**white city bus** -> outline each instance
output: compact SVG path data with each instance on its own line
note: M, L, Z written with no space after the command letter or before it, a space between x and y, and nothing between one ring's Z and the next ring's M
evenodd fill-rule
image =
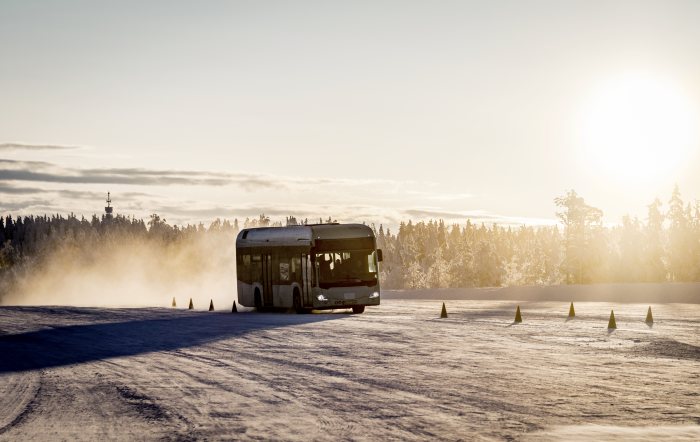
M238 301L242 305L262 310L268 308L294 308L297 313L308 312L312 309L331 309L352 308L354 313L363 313L366 306L380 305L380 295L378 262L382 260L382 252L376 248L376 240L372 229L362 224L334 224L325 224L243 229L238 235L236 243Z

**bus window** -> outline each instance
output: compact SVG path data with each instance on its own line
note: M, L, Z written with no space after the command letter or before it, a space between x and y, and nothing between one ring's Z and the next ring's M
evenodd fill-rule
M250 254L241 254L238 258L237 264L238 279L245 282L250 282Z
M280 281L289 281L290 279L290 265L285 258L280 258L279 265L279 271Z
M251 282L261 281L262 275L262 264L261 255L257 254L256 256L255 254L251 256L250 277Z
M334 264L329 254L322 254L317 261L317 266L319 267L320 279L326 279L331 277L332 271L334 267Z
M319 285L321 288L342 287L347 287L360 285L373 286L377 284L378 276L376 253L374 250L347 250L349 251L327 252L323 252L316 255L316 261L318 268Z
M299 280L298 276L301 266L301 260L300 256L293 256L290 261L291 271L291 278L294 282Z
M306 263L306 276L308 283L310 287L316 287L317 285L316 268L316 264L315 255L304 255Z

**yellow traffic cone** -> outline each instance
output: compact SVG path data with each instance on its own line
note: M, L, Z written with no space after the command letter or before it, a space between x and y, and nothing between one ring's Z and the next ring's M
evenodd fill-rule
M609 321L608 325L608 329L616 329L616 322L613 310L611 310L610 318Z
M445 304L443 301L443 303L440 318L446 318L448 317Z
M188 309L192 310L193 308L193 303L192 298L190 298L189 305Z
M176 306L176 300L174 296L172 302L172 307L175 308Z
M649 306L645 322L649 325L652 325L654 321L653 319L651 307Z
M210 300L209 312L210 311L214 311L213 300Z
M575 317L575 312L573 302L571 302L569 311L568 316L569 319L571 319Z
M234 299L231 313L237 313L237 309L236 302Z
M516 311L516 313L514 323L521 323L522 321L522 319L519 305L518 304Z

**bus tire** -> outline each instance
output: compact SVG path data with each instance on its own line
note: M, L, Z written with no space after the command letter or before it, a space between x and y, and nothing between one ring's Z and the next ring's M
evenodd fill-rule
M257 311L261 311L262 309L262 300L260 292L256 287L254 294L254 304Z
M302 314L307 313L306 309L303 308L301 304L301 297L298 289L296 288L295 287L293 294L293 307L294 311L298 314Z
M353 314L362 314L365 310L365 306L356 306L352 307Z

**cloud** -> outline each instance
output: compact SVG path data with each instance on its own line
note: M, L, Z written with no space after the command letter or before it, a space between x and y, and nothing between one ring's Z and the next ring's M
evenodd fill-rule
M66 189L50 189L35 187L22 187L9 185L0 181L0 195L17 196L21 196L25 198L33 198L23 202L19 201L5 202L0 207L12 207L13 210L24 210L37 205L37 201L44 205L62 206L66 203L46 199L47 196L54 196L60 199L98 201L104 201L106 197L105 192L100 192ZM141 192L120 192L117 200L120 202L132 202L144 198L153 198L155 195ZM48 207L51 211L55 211L59 207Z
M95 171L91 173L73 169L64 169L65 173L36 172L25 170L0 169L0 179L4 180L80 184L117 184L140 185L170 185L174 184L187 185L202 185L219 186L228 184L229 180L218 178L210 178L205 172L199 175L179 176L173 171L133 171L136 173L128 173L106 169Z
M463 212L454 212L437 210L427 209L409 209L402 212L409 217L415 217L420 219L424 218L445 219L460 219L473 218L477 217L481 219L486 218L486 219L493 218L493 216L485 215L480 212L473 213Z
M44 193L45 191L44 189L28 187L16 187L12 186L4 185L0 182L0 194L21 195L28 195L33 194Z
M169 220L176 220L180 222L195 223L199 220L212 220L216 218L229 219L237 218L240 222L246 218L257 218L261 214L271 217L273 221L283 221L286 216L294 216L300 221L306 218L311 222L318 222L319 218L326 219L330 217L341 222L375 222L379 220L387 219L385 208L360 205L315 205L311 204L289 205L282 204L260 205L226 206L216 205L195 207L186 203L178 206L170 205L162 205L152 209L156 213L163 215ZM126 211L135 209L135 207L124 207Z
M0 159L0 181L22 181L52 183L79 184L102 184L153 185L197 185L220 186L231 184L238 184L245 188L254 188L269 187L273 185L260 176L248 174L235 174L216 172L181 170L165 170L134 168L103 168L81 169L64 167L49 163L36 161L24 161Z
M0 158L0 164L4 164L14 169L35 168L43 168L52 167L53 165L52 163L37 161L13 160L12 159Z
M469 193L447 193L443 191L437 191L429 192L417 190L409 190L404 193L427 200L440 201L455 201L469 199L474 197L474 195Z
M268 206L256 205L258 206L238 207L231 207L215 206L195 208L184 208L180 206L161 206L157 208L156 212L190 218L208 218L212 219L217 217L226 218L238 218L253 217L257 218L261 213L271 217L300 216L300 214L307 215L310 213L319 214L327 213L326 217L335 215L329 212L325 212L320 208L314 209L310 212L303 208L295 207L286 207L277 205L273 206Z
M52 202L51 200L43 199L31 199L33 200L18 201L14 201L10 202L6 201L0 202L0 212L4 212L7 213L21 211L32 209L37 209L40 211L46 211L46 209L51 209L48 211L54 211L55 209L51 206Z
M56 190L42 190L42 192L54 192L59 196L65 198L92 200L99 200L104 201L107 195L103 192L86 191L63 189L58 189ZM154 197L154 195L141 192L119 192L117 199L119 201L131 201L145 197Z
M73 146L49 145L35 145L15 143L2 143L0 146L0 151L7 150L34 150L32 151L41 150L70 150L79 149L79 147Z
M155 169L135 168L73 168L40 161L26 161L6 159L0 159L0 181L17 181L74 184L115 184L153 186L185 185L192 186L218 186L235 185L247 191L271 189L275 190L295 188L324 188L335 191L341 187L367 186L380 185L397 187L398 183L390 180L374 179L275 177L269 175L248 173L236 173L208 171Z
M381 178L354 178L279 176L251 173L172 169L154 169L134 167L88 168L71 167L43 161L0 159L0 195L7 195L10 204L0 205L0 209L8 210L37 211L41 202L49 212L81 211L81 203L70 203L74 200L101 202L98 206L90 203L88 211L101 208L105 193L93 191L96 184L109 185L133 185L134 190L148 189L154 186L233 186L246 191L267 191L254 200L244 198L242 205L200 200L184 201L180 198L166 197L173 191L160 190L161 196L142 192L119 192L115 202L117 212L143 215L156 212L172 221L190 223L220 218L233 219L256 218L263 213L279 221L290 215L315 221L320 217L326 219L330 216L341 222L363 222L396 225L402 220L415 220L442 219L452 222L472 221L507 225L538 224L552 224L551 220L539 220L504 216L477 210L467 211L453 210L459 207L458 201L473 198L471 194L460 192L431 191L430 184L392 180ZM403 207L407 195L417 207L407 209ZM215 190L214 195L230 194L228 190ZM295 204L290 198L298 200L298 195L309 195ZM24 203L15 201L23 198L28 201ZM371 200L364 204L368 194Z
M409 218L417 218L418 220L427 219L440 219L452 221L459 220L465 221L468 219L474 222L480 223L480 222L504 225L552 225L556 223L554 219L518 217L508 216L488 213L483 211L455 212L427 209L408 209L401 212Z

